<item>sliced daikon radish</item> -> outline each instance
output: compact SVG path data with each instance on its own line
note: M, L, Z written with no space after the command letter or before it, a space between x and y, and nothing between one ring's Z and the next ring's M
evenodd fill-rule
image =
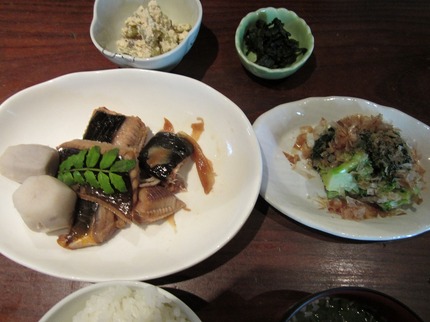
M58 151L48 146L37 144L19 144L21 145L9 146L0 158L0 173L6 177L17 182L22 183L27 178L31 176L48 174L49 175L55 175L58 169L59 159Z
M54 177L47 175L33 176L28 178L23 183L13 194L13 202L16 209L17 209L26 225L32 230L38 232L50 232L69 227L71 223L77 197L75 192L68 186Z

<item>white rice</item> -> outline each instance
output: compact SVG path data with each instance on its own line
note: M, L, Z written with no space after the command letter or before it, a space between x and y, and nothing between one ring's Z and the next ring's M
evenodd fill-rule
M166 297L159 292L156 287L149 285L143 289L135 289L125 286L113 286L98 294L92 295L86 303L85 308L76 314L73 318L73 322L84 322L88 321L95 322L134 322L141 321L156 322L179 321L184 322L189 320L185 314L172 300Z

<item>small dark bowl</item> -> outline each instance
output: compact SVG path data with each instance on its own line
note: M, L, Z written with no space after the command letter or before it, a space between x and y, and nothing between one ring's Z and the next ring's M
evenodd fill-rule
M390 322L423 322L423 320L404 304L397 300L387 295L377 291L365 288L355 287L341 287L323 291L312 295L308 297L304 300L290 308L285 316L282 320L284 322L290 322L297 313L313 302L326 297L335 298L340 298L350 300L368 308L373 311L377 312L378 316Z

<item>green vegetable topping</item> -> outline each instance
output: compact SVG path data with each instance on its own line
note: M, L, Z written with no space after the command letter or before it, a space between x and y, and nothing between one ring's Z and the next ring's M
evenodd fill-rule
M290 38L291 34L286 30L284 28L284 24L276 17L269 25L262 20L257 20L255 26L248 29L245 34L244 39L247 49L246 56L251 52L257 56L256 63L262 66L274 69L279 68L283 68L292 64L296 61L298 56L306 53L307 49L305 48L299 48L299 43L297 40Z
M116 191L123 192L127 192L127 186L121 173L127 173L136 166L136 160L127 160L118 158L119 150L117 148L110 150L101 155L99 146L94 146L90 149L81 150L79 153L71 155L60 164L57 178L66 184L70 186L77 184L82 185L87 184L96 189L102 189L105 194L112 194Z
M381 116L369 117L358 115L353 115L342 119L330 126L316 139L311 155L312 166L319 172L329 199L351 197L355 199L377 207L384 211L390 211L405 205L419 204L422 200L420 194L423 184L422 169L414 158L414 152L401 137L398 131L391 125L383 122Z
M340 196L345 196L345 193L356 194L360 192L357 180L359 176L366 177L371 174L373 170L368 160L367 154L361 151L356 152L349 160L336 167L327 169L321 169L320 174L329 198Z

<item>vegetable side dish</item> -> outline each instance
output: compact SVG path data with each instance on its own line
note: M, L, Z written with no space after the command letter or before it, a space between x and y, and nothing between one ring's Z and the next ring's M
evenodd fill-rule
M150 0L147 7L141 6L125 21L125 25L122 29L122 38L117 41L117 47L120 53L129 55L134 57L147 58L157 56L167 52L178 46L183 39L185 39L191 29L191 25L186 23L180 24L173 23L170 18L163 13L160 7L155 0Z
M402 214L407 207L412 207L421 203L421 190L425 187L423 178L424 170L420 165L415 150L408 146L401 136L399 131L390 124L384 122L381 115L375 116L351 115L334 122L329 122L323 118L315 128L309 127L303 127L295 143L295 148L301 151L304 158L320 176L327 194L327 207L330 212L340 214L343 218L356 220ZM291 162L296 163L301 158L297 155L285 154Z
M300 48L297 40L290 38L291 34L286 30L284 29L284 25L277 17L268 24L261 19L257 20L255 26L249 28L244 35L244 39L247 50L246 55L249 55L252 51L256 56L256 64L272 69L283 68L292 64L296 61L299 56L304 54L308 50L305 48Z
M82 138L62 143L55 149L42 145L32 144L9 147L0 158L0 172L5 176L22 184L13 194L14 205L29 228L39 232L52 232L67 228L68 232L58 237L58 242L63 248L74 249L101 244L110 239L118 230L126 227L130 224L148 224L168 218L180 210L186 208L186 204L175 195L179 192L186 191L186 183L179 173L180 168L189 158L194 161L205 195L213 189L215 177L211 161L207 159L197 141L204 128L203 119L192 125L192 135L181 132L174 133L173 125L166 119L162 130L152 135L141 119L135 116L127 116L102 107L94 110Z

